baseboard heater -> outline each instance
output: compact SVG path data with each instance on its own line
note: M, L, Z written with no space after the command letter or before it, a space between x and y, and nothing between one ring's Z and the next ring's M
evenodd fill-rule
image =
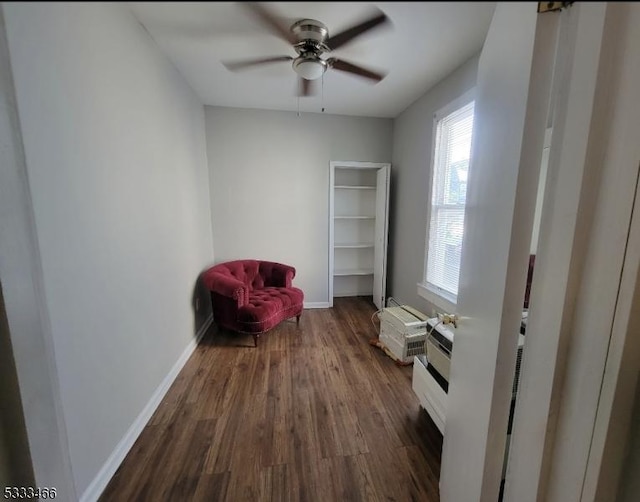
M427 353L414 356L412 387L422 406L444 435L446 421L447 397L449 385L451 357L454 346L454 332L441 324L437 318L432 318L427 321L429 335L425 344ZM518 332L518 348L515 373L512 390L512 400L515 401L519 382L524 340L524 336Z

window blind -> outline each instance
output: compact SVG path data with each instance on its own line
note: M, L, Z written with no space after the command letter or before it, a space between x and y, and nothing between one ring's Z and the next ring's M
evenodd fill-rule
M426 283L449 298L457 297L461 254L464 232L464 214L474 115L474 101L437 121L434 157L430 219L427 252Z

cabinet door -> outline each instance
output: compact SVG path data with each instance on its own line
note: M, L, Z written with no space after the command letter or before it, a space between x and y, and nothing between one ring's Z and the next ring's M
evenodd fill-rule
M387 256L388 228L388 207L390 166L381 167L377 172L375 225L374 246L374 268L373 291L373 301L377 308L381 309L385 306L386 294L386 278Z

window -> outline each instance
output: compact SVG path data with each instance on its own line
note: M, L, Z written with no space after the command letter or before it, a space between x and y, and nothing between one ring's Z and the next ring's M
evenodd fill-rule
M457 300L459 274L464 230L464 216L474 116L474 101L468 102L449 113L436 115L430 210L425 255L425 273L419 292L438 306L444 307L448 309L455 305Z

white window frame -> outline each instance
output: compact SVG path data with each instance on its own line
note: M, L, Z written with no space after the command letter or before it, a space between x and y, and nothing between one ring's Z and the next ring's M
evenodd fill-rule
M423 251L424 255L423 268L421 280L417 284L417 294L432 304L438 309L448 313L454 313L457 306L457 296L428 283L426 279L428 267L428 256L431 213L432 204L431 203L434 177L436 143L438 122L455 111L467 105L475 100L475 89L471 89L452 101L448 104L440 109L434 114L433 121L430 160L430 167L427 193L429 194L426 215L426 231Z

